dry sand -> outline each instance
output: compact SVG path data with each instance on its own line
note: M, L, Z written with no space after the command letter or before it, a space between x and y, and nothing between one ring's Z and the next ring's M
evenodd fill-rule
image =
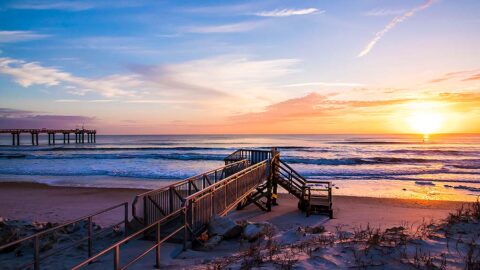
M123 202L132 202L135 195L145 191L140 189L117 189L49 186L44 184L24 183L0 183L0 216L12 219L18 219L36 221L65 222ZM404 222L417 223L423 220L438 219L444 218L448 213L459 207L463 203L459 202L428 200L416 200L339 196L334 196L334 219L325 222L325 226L334 226L340 224L346 224L351 226L364 225L368 223L375 226L388 226L400 224ZM304 215L296 208L297 200L288 194L281 194L278 201L280 205L273 208L272 212L264 213L252 206L242 211L234 212L233 215L255 221L263 220L275 222L280 226L284 223L289 224L292 217L298 217ZM98 222L107 221L114 217L107 215L99 217ZM310 219L322 218L314 216Z
M445 218L447 214L461 206L462 202L394 199L360 197L334 196L334 219L317 215L307 217L297 209L297 200L288 194L281 194L278 200L279 206L273 207L272 211L267 213L259 210L256 206L252 205L241 211L232 211L228 216L233 219L263 222L267 221L275 225L279 230L279 238L291 242L296 240L297 234L292 233L299 227L323 225L329 231L335 231L340 224L346 230L368 225L385 228L407 224L419 224L423 221L438 220ZM0 216L13 219L59 222L63 222L80 217L122 202L127 202L131 203L135 195L145 191L138 189L113 189L69 187L54 187L41 184L19 183L0 183ZM239 241L223 241L217 248L209 252L202 252L189 250L180 254L177 259L172 258L182 246L167 243L162 246L161 266L173 269L197 268L202 269L206 266L198 265L219 257L230 256L239 250ZM121 249L129 258L152 244L148 241L133 241ZM137 263L132 269L153 269L154 256L153 251ZM96 222L107 224L118 221L118 217L122 217L123 212L121 211L100 217ZM106 256L96 263L92 269L102 269L109 268L112 260L111 256ZM53 270L60 266L53 262L60 262L61 258L47 263ZM339 265L333 268L343 268ZM304 269L316 269L310 267Z
M44 184L28 183L0 183L0 216L12 219L35 221L64 222L84 216L120 203L127 202L131 203L135 195L145 191L138 189L116 189L48 186ZM111 223L111 221L118 221L124 211L120 209L98 217L94 222L101 223Z

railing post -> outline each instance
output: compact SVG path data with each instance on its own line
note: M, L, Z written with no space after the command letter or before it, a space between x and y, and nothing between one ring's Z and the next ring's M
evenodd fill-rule
M213 216L215 212L214 211L214 203L215 205L213 190L210 191L211 208L210 206L211 211L211 215L209 216Z
M119 259L120 255L120 248L118 244L116 247L115 245L114 258L114 270L118 270L120 269L119 265L120 257Z
M173 192L174 187L170 187L169 190L169 214L172 213L173 213L173 208L174 210L173 206L174 202L173 201L174 195L173 197L174 190Z
M128 234L128 202L125 203L124 212L124 236L126 237Z
M148 226L148 219L147 202L147 197L145 196L143 196L143 210L144 214L143 217L144 221L143 224L144 222L144 227Z
M278 182L277 184L278 178L277 173L277 169L279 165L280 154L277 150L276 148L272 148L271 154L274 161L271 169L273 185L272 204L274 206L278 205L277 201L278 191Z
M187 208L189 204L187 203L184 209L184 236L183 247L183 251L187 250L186 249L188 238L188 225L187 227L188 221L187 212Z
M34 270L39 270L40 268L40 262L39 249L40 247L39 238L37 235L34 239Z
M193 244L195 229L194 226L195 226L194 223L194 217L195 209L194 211L195 205L195 201L193 201L188 205L192 205L191 206L189 210L191 215L191 228L193 232L191 235L191 240Z
M160 243L161 239L160 226L160 222L157 222L157 229L156 246L156 262L155 266L158 270L160 267Z
M90 258L92 256L93 250L93 227L92 216L89 216L88 219L88 257Z

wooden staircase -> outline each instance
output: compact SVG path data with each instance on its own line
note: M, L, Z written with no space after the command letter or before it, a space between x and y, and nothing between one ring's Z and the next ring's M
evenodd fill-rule
M253 164L258 157L265 158L271 158L272 163L271 167L272 171L271 178L259 186L237 206L238 210L242 209L248 205L253 204L265 211L270 211L270 207L276 204L277 187L280 186L298 199L298 208L309 216L312 214L326 214L331 218L333 218L331 182L327 181L321 181L306 179L291 167L272 151L271 155L267 156L258 150L248 150L240 149L235 152L225 159L226 164L239 160L244 159L250 160Z
M309 180L306 179L297 172L281 159L280 158L274 167L275 175L274 184L275 182L294 196L299 199L298 208L302 211L306 212L306 216L310 216L312 214L326 214L331 218L333 218L331 182L327 181Z

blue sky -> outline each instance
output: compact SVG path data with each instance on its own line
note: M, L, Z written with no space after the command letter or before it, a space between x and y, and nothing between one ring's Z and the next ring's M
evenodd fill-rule
M74 116L93 127L103 127L106 133L128 133L133 129L146 133L271 133L321 132L334 133L351 133L341 126L359 122L355 115L365 113L362 124L372 129L356 126L350 132L400 132L391 127L396 123L380 126L384 122L395 122L412 102L451 102L452 106L441 106L452 122L460 118L474 119L477 115L479 80L474 78L479 72L480 1L420 1L416 0L392 1L359 0L352 1L3 1L0 5L0 107L5 109L0 115L10 125L40 115L52 117ZM364 101L393 102L399 99L405 102L359 109L350 105ZM459 94L473 95L463 107L463 115L459 116L457 105ZM291 103L300 100L310 109L301 112L291 109ZM281 117L272 115L270 109L289 103ZM476 130L457 127L450 132L471 132ZM336 115L324 114L332 108L335 103ZM241 124L253 121L259 122L253 126ZM291 124L301 116L300 124ZM443 76L448 79L431 82ZM41 127L52 123L39 122ZM451 98L445 101L445 93Z

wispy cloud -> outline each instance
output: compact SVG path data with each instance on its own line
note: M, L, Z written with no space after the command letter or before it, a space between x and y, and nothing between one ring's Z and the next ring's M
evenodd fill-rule
M299 15L320 14L326 12L322 10L318 10L317 8L307 8L305 9L277 9L269 11L265 11L256 13L254 15L262 17L285 17Z
M25 10L48 10L71 11L75 11L75 12L88 10L96 8L124 8L135 7L143 4L143 1L116 0L104 0L100 1L86 0L48 0L36 1L29 0L21 2L11 4L9 8Z
M364 14L365 16L378 17L390 16L395 15L399 15L404 13L407 11L404 9L374 9L369 11Z
M382 37L391 30L398 24L402 22L406 19L412 16L417 12L427 8L432 5L432 3L435 1L431 0L427 0L425 3L419 6L413 8L406 12L402 15L396 17L391 21L380 31L376 33L374 37L358 55L358 57L362 57L368 54Z
M470 81L479 80L480 78L480 71L479 69L475 69L473 70L466 70L450 72L443 74L443 75L433 79L428 82L433 83L437 83L454 79L459 79L463 81Z
M10 43L26 41L41 39L43 39L49 37L49 35L41 34L31 31L0 31L0 43Z
M123 74L116 74L95 78L80 77L55 67L44 66L37 62L30 62L9 58L0 58L0 73L11 76L15 82L24 87L38 85L56 87L67 93L78 95L84 95L88 93L93 93L109 98L105 100L97 100L97 102L109 102L118 96L131 103L150 103L181 104L180 100L187 102L194 100L199 104L203 101L216 102L220 104L227 104L222 99L236 97L241 97L255 101L249 103L253 106L259 102L255 100L259 93L268 95L276 85L276 80L299 71L295 67L299 61L295 59L282 59L256 60L244 56L228 55L179 63L147 66L130 66L130 72ZM58 102L78 102L83 99L67 99L58 99Z
M469 77L464 79L463 81L475 81L480 80L480 73L476 73L478 74L475 74Z
M258 22L241 22L239 23L227 24L217 25L195 26L191 26L182 28L183 32L194 33L206 34L213 33L229 33L246 32L256 28L261 24Z
M113 75L96 79L92 79L75 76L71 74L52 67L46 67L36 62L30 62L9 58L0 58L0 73L6 74L12 76L17 83L24 87L28 87L34 85L59 86L63 86L69 93L82 95L88 92L96 92L105 96L130 96L135 94L137 89L141 88L142 82L134 75Z
M308 82L306 83L289 84L284 86L287 87L296 87L313 86L317 86L336 87L361 87L365 86L365 84L359 83L339 82Z
M11 6L11 7L16 9L37 10L60 10L77 11L81 11L91 9L95 7L93 3L85 1L32 1L30 2L18 3Z
M328 117L342 115L339 111L346 111L361 110L365 108L382 107L401 104L411 101L411 99L395 99L373 100L336 100L327 95L322 95L314 92L304 96L290 99L269 105L261 112L242 114L231 117L233 121L241 123L274 123L295 120L303 121L309 118L322 117Z
M191 61L175 64L169 64L157 66L135 67L132 70L146 80L148 80L171 92L178 93L184 92L188 94L190 98L204 98L247 97L254 99L260 93L265 94L270 93L272 87L277 79L291 74L297 72L296 65L299 61L295 59L279 59L259 60L239 55L226 55L215 57Z

